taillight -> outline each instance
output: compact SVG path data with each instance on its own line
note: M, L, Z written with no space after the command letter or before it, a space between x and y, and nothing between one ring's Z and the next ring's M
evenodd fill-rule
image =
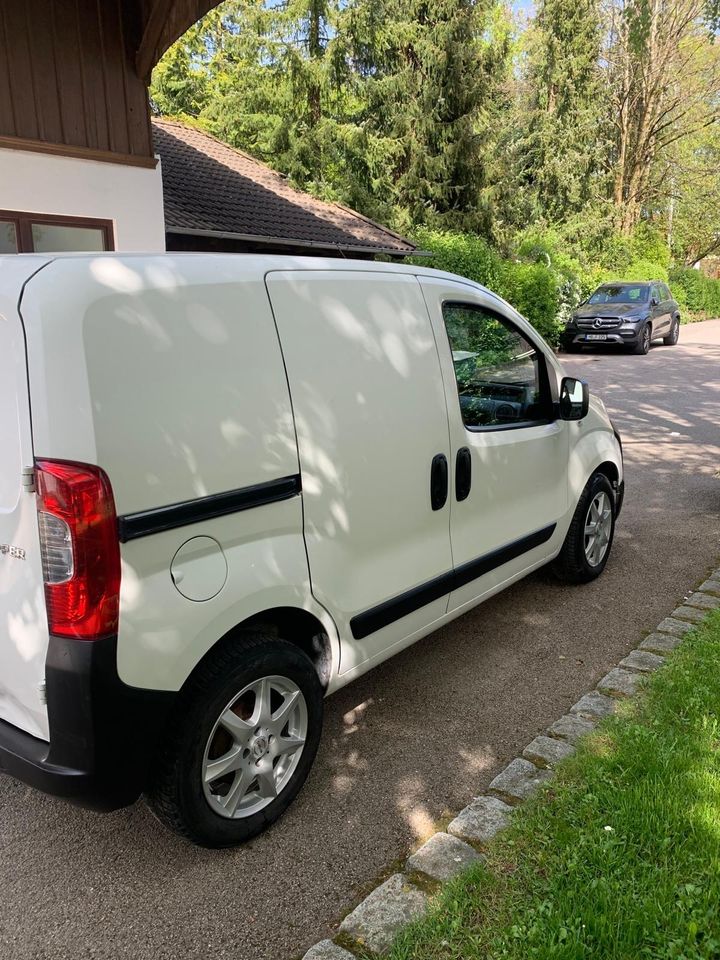
M49 628L51 634L87 640L95 640L117 632L118 623L120 578L120 557L115 508L111 485L105 472L100 467L62 461L36 460L40 542Z

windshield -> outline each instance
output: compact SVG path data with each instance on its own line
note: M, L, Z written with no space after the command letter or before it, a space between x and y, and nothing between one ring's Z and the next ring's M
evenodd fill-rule
M607 285L599 288L592 294L588 301L589 304L624 303L642 303L648 301L649 289L648 285Z

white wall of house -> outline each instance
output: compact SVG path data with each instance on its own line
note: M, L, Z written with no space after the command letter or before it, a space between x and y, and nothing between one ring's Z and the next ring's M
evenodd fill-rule
M0 209L4 210L105 219L113 220L115 228L115 248L120 251L165 251L164 217L161 168L159 161L155 169L9 149L0 148Z

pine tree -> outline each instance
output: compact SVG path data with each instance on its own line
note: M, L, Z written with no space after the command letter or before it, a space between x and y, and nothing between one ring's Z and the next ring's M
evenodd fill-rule
M484 35L492 5L481 0L357 0L346 11L346 25L355 70L363 79L363 96L367 102L362 121L372 145L378 186L392 195L401 225L432 222L447 226L489 230L489 212L482 210L480 199L486 180L484 154L486 144L482 135L483 110L492 95L493 84L503 67Z
M596 0L541 0L536 19L529 53L528 90L525 115L526 126L516 145L519 182L533 200L534 214L559 221L580 210L599 193L598 182L604 175L603 164L606 160L603 142L607 140L606 113L600 80L600 47L601 35Z

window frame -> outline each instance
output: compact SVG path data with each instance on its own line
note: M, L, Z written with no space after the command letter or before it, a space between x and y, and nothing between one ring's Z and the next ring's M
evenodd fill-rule
M523 330L514 320L497 310L479 303L451 298L441 300L441 320L448 348L453 374L458 413L464 429L470 433L480 433L524 429L546 425L554 422L556 418L554 414L556 404L551 387L545 352L536 341ZM452 357L453 349L450 339L445 316L445 309L449 306L467 308L488 314L500 323L516 333L532 346L538 358L537 368L540 391L543 396L548 413L546 417L509 423L472 426L465 423L460 402L459 386Z
M102 231L105 246L103 252L111 252L115 250L114 221L107 219L47 214L0 209L0 221L11 222L15 225L17 245L17 253L35 253L32 232L32 224L44 224L60 226L98 229Z

